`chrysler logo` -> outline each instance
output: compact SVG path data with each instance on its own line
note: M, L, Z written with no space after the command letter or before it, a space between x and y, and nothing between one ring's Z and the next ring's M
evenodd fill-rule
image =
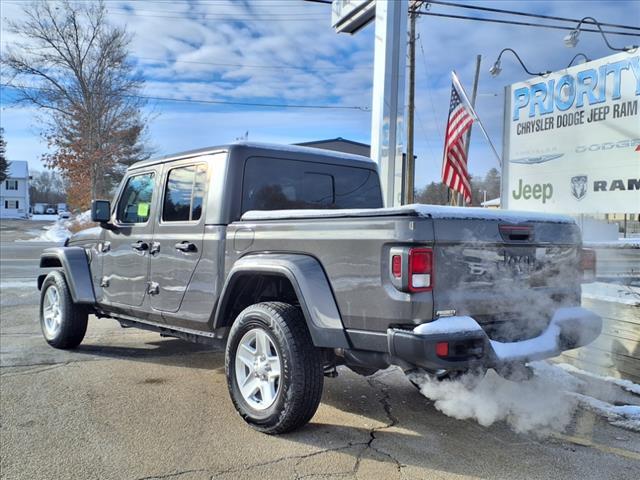
M575 176L571 178L571 191L574 197L578 200L582 200L585 196L587 192L587 175L578 175L580 176Z

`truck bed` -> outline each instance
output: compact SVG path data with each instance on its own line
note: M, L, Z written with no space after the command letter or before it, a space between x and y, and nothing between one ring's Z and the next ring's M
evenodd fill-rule
M556 308L569 305L579 305L580 285L578 266L580 235L574 220L568 216L526 212L424 205L409 205L395 208L332 210L283 210L246 212L240 221L229 225L228 240L251 235L252 241L249 248L236 252L238 256L263 252L284 252L311 255L320 262L332 287L344 325L356 340L360 337L369 338L377 333L383 335L388 328L404 325L408 327L430 321L446 312L474 316L493 339L501 341L519 340L533 337L546 328ZM394 288L389 274L390 251L395 246L419 246L433 249L434 269L432 291L406 294ZM519 236L524 230L527 238Z

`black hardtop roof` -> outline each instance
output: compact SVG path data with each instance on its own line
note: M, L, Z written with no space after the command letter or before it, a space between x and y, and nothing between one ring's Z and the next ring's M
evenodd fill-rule
M239 150L243 150L245 155L265 155L277 153L285 157L299 156L320 158L328 160L332 163L348 165L361 164L369 168L376 165L370 158L358 155L303 146L293 145L249 142L238 142L231 144L207 147L193 150L186 151L137 162L130 166L129 170L137 169L157 164L213 153Z

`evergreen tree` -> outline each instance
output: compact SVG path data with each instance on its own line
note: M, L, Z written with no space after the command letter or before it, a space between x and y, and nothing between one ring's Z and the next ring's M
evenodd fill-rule
M0 127L0 182L4 182L9 174L9 167L10 163L6 160L6 142L4 138L4 129Z

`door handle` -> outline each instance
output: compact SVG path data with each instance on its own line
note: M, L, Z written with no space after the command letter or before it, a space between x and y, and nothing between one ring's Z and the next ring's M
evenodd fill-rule
M140 251L144 251L148 250L149 246L146 242L140 241L139 241L131 244L131 247L135 250Z
M187 241L182 241L184 242L179 242L174 245L175 249L179 250L183 252L193 252L197 251L197 248L195 244Z
M155 241L151 243L151 248L150 246L149 253L152 255L154 255L160 252L160 248L161 246L160 242L155 242Z

